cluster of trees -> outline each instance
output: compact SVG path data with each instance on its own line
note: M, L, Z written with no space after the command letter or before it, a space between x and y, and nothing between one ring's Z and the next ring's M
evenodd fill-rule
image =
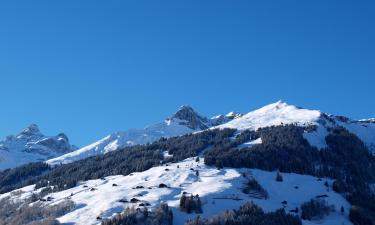
M173 214L171 210L168 205L163 203L157 208L151 211L146 208L140 209L131 208L127 208L123 213L117 215L110 219L104 220L101 225L173 225Z
M59 166L51 170L47 173L39 177L36 183L36 188L51 186L54 186L54 191L59 191L70 188L75 187L79 181L82 181L92 179L98 179L112 175L127 175L133 172L137 172L144 171L152 167L160 164L163 159L162 152L161 150L151 150L146 146L137 146L99 156L97 156L78 161L72 163Z
M252 146L251 148L247 148L237 149L237 145L230 145L232 144L214 146L211 151L207 152L205 155L205 164L220 167L233 167L237 168L241 167L258 168L270 171L279 170L282 172L296 172L304 174L311 174L315 171L315 167L308 162L318 160L316 152L318 152L315 148L311 147L306 140L302 137L303 128L291 125L281 126L265 128L258 130L256 137L260 137L262 140L262 144Z
M230 145L216 146L210 151L205 154L205 164L219 167L233 167L238 168L242 167L255 168L271 171L278 170L282 172L305 174L321 177L328 177L336 179L333 189L343 194L351 204L363 209L356 212L361 212L365 211L375 215L375 197L373 193L369 188L369 184L375 182L375 157L370 152L362 141L355 135L349 132L345 128L339 127L331 130L329 135L326 137L327 149L318 150L310 144L303 138L304 128L293 125L280 126L264 128L257 131L257 135L262 138L262 144L239 150Z
M333 168L325 167L325 171L332 172L327 174L336 179L333 189L339 192L341 192L353 206L354 214L364 219L360 221L372 221L372 224L375 224L375 196L369 185L375 181L375 158L373 154L371 154L363 142L355 135L342 128L333 130L331 134L327 136L326 141L329 147L325 152L324 159L330 162L335 162L327 164ZM354 220L355 216L350 218L354 224L367 224L365 223L358 223Z
M61 216L72 210L75 206L73 202L69 200L66 200L58 204L49 206L44 205L40 202L34 202L31 206L32 199L27 199L24 201L13 201L8 198L4 198L0 200L0 225L17 225L21 224L40 225L57 225L61 224L55 219Z
M253 178L249 180L246 185L243 189L242 191L246 194L251 194L253 192L257 193L261 198L268 199L268 192Z
M269 213L265 213L261 208L254 204L255 203L249 202L251 203L245 203L239 210L227 211L216 216L208 220L198 217L195 219L189 221L184 225L223 225L221 224L230 225L302 225L301 220L296 216L289 214L285 213L284 209L277 210L276 212Z
M311 199L310 201L302 204L301 207L301 215L302 219L307 220L317 219L321 219L328 215L333 211L335 211L335 209L333 205L328 205L327 201L323 199Z
M279 173L281 172L277 172L276 177L276 181L279 182L283 182L283 178L281 174Z
M207 130L207 131L194 134L188 134L181 137L163 138L159 141L151 145L157 146L156 149L162 149L167 150L169 154L174 156L170 160L170 162L178 162L187 158L196 156L208 147L211 146L221 146L225 144L231 143L231 138L234 134L236 130L232 129L216 129L214 130Z
M374 225L375 223L375 218L372 212L369 212L369 210L361 207L353 206L350 211L349 216L351 222L355 225Z
M199 195L195 195L195 196L191 194L190 196L187 196L187 194L183 193L180 199L180 205L179 203L180 209L180 210L190 214L190 213L194 212L199 214L203 212L202 209L202 204Z
M50 168L46 163L42 162L37 162L35 163L31 163L24 165L21 166L15 169L9 169L2 171L0 171L0 193L5 193L18 188L25 186L30 182L31 182L32 178L39 176L49 170L50 170Z

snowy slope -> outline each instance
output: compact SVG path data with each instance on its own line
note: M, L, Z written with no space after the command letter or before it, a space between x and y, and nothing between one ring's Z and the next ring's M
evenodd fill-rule
M123 147L130 146L137 144L144 144L155 141L163 137L168 137L181 135L194 132L195 131L183 125L180 125L177 120L172 119L143 129L133 129L126 131L113 133L102 139L92 144L77 150L61 156L49 160L46 162L53 165L55 164L68 163L82 159L92 156L103 154L116 150Z
M352 133L356 134L362 141L364 141L372 152L375 153L375 123L374 123L370 121L351 121L344 123L340 123L340 124Z
M8 136L0 142L0 170L16 167L20 165L28 163L37 161L41 161L67 153L77 149L76 147L71 145L66 135L62 133L55 136L46 136L41 133L37 125L32 124L17 135L12 135Z
M320 149L326 147L325 138L329 133L328 129L340 126L344 127L350 132L355 134L367 145L369 149L375 153L375 124L373 119L355 121L345 117L325 114L317 110L313 110L303 109L286 103L279 100L278 102L265 106L257 110L248 113L227 123L217 126L211 127L211 129L220 128L229 128L241 130L256 130L263 127L276 126L280 125L293 124L306 127L311 126L315 126L317 130L304 133L305 140L306 138L311 145L315 146Z
M370 151L375 154L375 123L368 120L364 121L364 120L359 121L339 116L332 115L322 114L321 118L320 118L315 131L305 133L304 136L309 142L310 144L319 148L323 148L326 147L325 138L329 133L329 128L339 127L343 127L355 135L364 142ZM345 118L344 120L341 118Z
M259 128L279 125L286 124L296 124L304 126L307 125L317 125L321 114L318 110L310 110L298 108L296 106L290 105L284 102L281 101L265 106L257 110L248 113L240 117L222 125L215 127L210 129L219 128L229 128L241 130L256 130Z
M86 181L76 187L60 192L50 194L53 200L45 204L55 204L69 197L76 205L76 209L69 213L59 218L60 222L68 224L87 225L101 223L96 217L109 218L128 207L137 206L142 202L150 204L150 209L165 201L172 208L174 216L174 225L183 225L188 218L194 218L196 214L187 214L179 210L179 198L183 192L197 194L201 197L204 213L200 215L207 218L229 209L236 209L247 201L253 201L267 211L274 211L283 207L282 201L288 202L284 209L288 211L319 195L327 195L326 201L335 206L336 211L322 221L304 221L304 224L317 224L336 225L349 224L347 213L343 216L338 212L341 206L345 207L345 212L349 212L350 205L341 195L329 190L324 186L324 182L332 183L332 180L319 180L315 177L295 174L283 174L284 182L275 182L275 173L252 169L239 169L225 168L220 170L207 166L202 162L195 162L194 157L178 163L154 167L146 171L132 174L127 176L113 176L102 179ZM261 199L244 194L241 190L249 178L255 178L269 193L269 199ZM20 196L26 197L35 191L31 186L24 188ZM135 203L129 203L119 202L119 200L129 200L137 197L141 202ZM166 184L169 188L158 188L161 183ZM0 196L0 198L11 195L8 193ZM195 170L199 170L199 176L196 175ZM245 172L246 177L242 176Z
M240 114L230 113L225 116L221 115L208 120L206 117L202 116L196 112L189 106L184 105L180 107L178 111L174 115L162 122L142 129L133 129L125 131L122 131L111 134L104 138L94 143L70 153L49 160L46 162L52 165L69 163L74 161L101 154L104 154L121 148L138 144L144 144L153 142L163 137L169 137L178 136L206 129L211 126L227 122L241 115Z

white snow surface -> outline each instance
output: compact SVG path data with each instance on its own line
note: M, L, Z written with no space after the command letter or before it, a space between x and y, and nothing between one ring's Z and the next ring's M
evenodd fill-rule
M239 149L245 148L249 148L255 145L262 144L262 140L261 138L257 138L257 139L247 142L244 143L236 147Z
M304 132L303 136L310 144L311 145L316 147L319 149L323 149L327 147L328 147L326 142L325 139L325 138L329 133L325 127L321 125L318 125L315 131L311 132Z
M109 218L129 207L138 207L139 203L123 203L118 201L124 199L129 200L135 198L151 204L151 209L163 202L167 203L172 208L174 215L174 225L183 225L187 219L195 218L197 214L187 214L179 210L179 199L183 192L200 195L203 206L203 212L202 217L209 218L228 209L237 209L246 202L252 201L268 212L283 208L282 201L287 201L286 210L294 209L302 204L319 195L327 195L326 201L336 207L336 212L331 213L328 217L318 221L302 221L309 225L315 224L334 225L351 224L348 219L350 204L340 195L325 187L323 182L327 181L331 185L333 181L328 179L319 180L315 177L304 175L282 173L284 182L275 182L276 172L269 172L253 169L239 169L225 168L220 170L204 165L203 160L195 163L195 158L190 158L181 162L172 164L155 167L143 172L134 173L127 176L112 176L101 179L82 182L76 187L60 192L50 194L53 200L44 204L56 204L71 196L71 200L75 202L76 208L58 219L61 223L83 225L100 224L100 220L95 219L99 216L103 218ZM267 191L269 195L268 199L255 198L245 194L241 190L250 178L255 178ZM23 195L31 195L33 188L29 187L23 190ZM345 214L341 215L339 210L342 205L345 209ZM161 183L166 184L169 188L158 188ZM143 186L143 188L135 189L136 186ZM195 170L200 171L197 177Z
M372 151L375 155L375 123L366 121L367 122L356 121L347 123L341 123L340 125L344 126L348 131L355 134L366 144L370 151Z
M11 201L17 202L21 202L26 199L30 197L34 193L38 193L39 191L40 190L35 190L35 186L37 185L30 185L19 189L6 193L0 195L0 200L9 197Z
M257 130L258 128L281 125L291 124L295 124L304 126L309 125L317 125L319 119L321 115L320 111L314 110L310 110L298 108L296 106L290 105L282 101L278 101L278 102L271 104L254 111L248 113L225 124L219 125L210 129L221 128L229 128L241 130Z

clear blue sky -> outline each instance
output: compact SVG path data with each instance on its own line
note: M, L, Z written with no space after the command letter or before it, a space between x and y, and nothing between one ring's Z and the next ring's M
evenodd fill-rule
M281 99L291 104L356 118L375 117L375 1L322 0L312 1L267 1L178 0L80 1L73 0L55 1L34 1L1 1L0 6L0 98L1 102L0 119L0 137L14 133L31 123L38 123L45 134L67 133L73 143L81 146L96 140L111 132L132 127L140 127L160 121L171 114L182 104L189 104L202 114L211 115L235 110L245 112Z

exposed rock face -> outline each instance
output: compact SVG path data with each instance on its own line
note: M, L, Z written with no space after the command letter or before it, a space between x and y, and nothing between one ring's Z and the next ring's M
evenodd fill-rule
M201 116L193 110L190 106L184 105L185 106L181 106L179 110L173 115L172 119L176 119L181 120L179 124L184 125L194 130L200 130L207 129L208 127L207 122L208 124L208 119L205 117Z
M21 139L30 140L42 137L43 136L40 131L38 125L34 124L32 124L26 128L17 135L16 136L17 139Z
M209 122L210 126L210 127L215 126L217 126L228 122L232 120L240 117L244 115L242 113L232 112L231 112L225 115L218 115L211 118Z

